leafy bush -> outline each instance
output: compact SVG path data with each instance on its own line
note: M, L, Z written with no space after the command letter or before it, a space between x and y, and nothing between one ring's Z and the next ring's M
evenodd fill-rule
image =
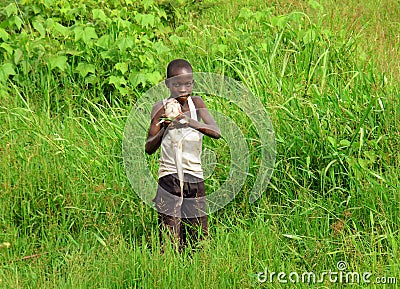
M110 97L116 93L126 97L132 95L135 89L158 83L162 78L162 67L158 63L169 55L169 50L164 42L172 32L170 25L173 21L174 15L168 15L168 4L159 4L152 0L142 1L63 1L41 1L25 0L18 3L10 3L0 11L0 37L2 41L0 48L0 63L0 82L4 93L14 93L13 87L37 104L44 103L42 91L53 92L46 103L53 108L60 103L62 94L71 102L80 103L79 95L83 94L87 88L95 88L91 97L96 103L101 100L100 94Z

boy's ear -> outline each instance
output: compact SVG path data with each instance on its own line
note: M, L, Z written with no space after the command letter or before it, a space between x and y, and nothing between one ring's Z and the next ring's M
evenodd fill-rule
M165 85L168 87L169 87L170 80L168 78L164 80Z

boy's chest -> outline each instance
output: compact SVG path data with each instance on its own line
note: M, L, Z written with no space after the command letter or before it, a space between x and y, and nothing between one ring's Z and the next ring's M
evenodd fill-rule
M188 103L187 102L183 105L181 105L182 112L185 113L190 112L190 109Z
M186 103L182 106L181 107L182 113L183 113L188 116L191 117L192 117L189 105Z

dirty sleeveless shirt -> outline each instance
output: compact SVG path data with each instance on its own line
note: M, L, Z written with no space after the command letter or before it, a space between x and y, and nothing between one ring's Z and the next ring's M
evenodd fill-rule
M203 179L203 171L201 165L202 141L203 134L192 128L187 127L185 128L168 128L163 137L161 144L161 155L159 161L159 166L158 177L160 178L167 175L178 173L178 169L180 166L184 174L189 174L199 178ZM195 105L190 95L187 100L190 112L190 117L193 119L198 120ZM167 99L163 99L164 108ZM177 149L180 152L177 154Z

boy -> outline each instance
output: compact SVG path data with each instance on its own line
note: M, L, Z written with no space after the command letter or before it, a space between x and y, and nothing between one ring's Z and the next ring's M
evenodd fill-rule
M201 166L202 136L206 135L217 139L221 136L220 131L215 121L209 113L203 100L198 96L191 96L194 82L192 67L188 61L181 59L175 59L167 66L167 77L165 83L170 92L169 98L156 103L152 108L151 122L145 147L146 154L153 154L161 145L161 151L158 186L157 194L153 201L157 210L160 229L165 227L179 243L180 247L186 246L186 231L193 241L197 241L199 231L206 237L208 233L203 172ZM172 118L165 114L175 112Z

